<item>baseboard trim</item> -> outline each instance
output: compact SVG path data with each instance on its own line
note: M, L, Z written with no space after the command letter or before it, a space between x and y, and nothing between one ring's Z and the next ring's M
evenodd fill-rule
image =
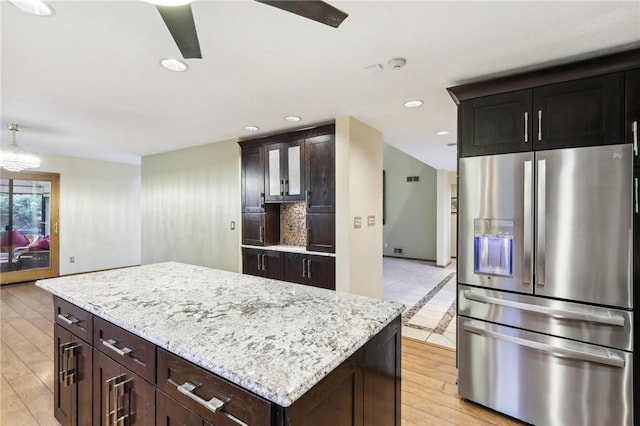
M432 262L435 263L436 261L435 259L431 259L417 258L404 256L384 255L382 256L384 257L393 258L411 260L428 262Z

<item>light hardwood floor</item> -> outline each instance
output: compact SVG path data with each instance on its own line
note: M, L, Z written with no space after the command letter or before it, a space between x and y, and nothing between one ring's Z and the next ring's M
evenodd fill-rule
M30 284L2 286L0 293L1 346L0 351L0 424L13 426L30 425L58 425L53 416L53 308L51 295ZM519 423L472 403L460 399L457 395L455 359L455 352L408 339L403 339L402 356L402 426L440 425L515 425Z

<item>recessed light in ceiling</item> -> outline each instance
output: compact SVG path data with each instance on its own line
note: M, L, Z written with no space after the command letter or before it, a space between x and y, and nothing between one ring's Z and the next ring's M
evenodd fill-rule
M445 130L441 130L441 131L436 132L436 135L440 136L449 135L450 133L450 132Z
M178 6L187 4L192 2L194 0L142 0L145 1L145 2L161 6Z
M50 16L54 14L54 10L47 4L43 1L39 0L9 0L9 2L19 9L25 12L39 16L45 17Z
M297 116L287 116L283 118L288 122L295 123L301 121L301 118Z
M258 126L254 126L248 125L250 126L246 126L243 128L247 131L251 131L252 132L260 130Z
M171 58L165 58L167 59L162 59L160 63L165 68L172 71L177 72L182 72L187 70L189 66L185 63L179 60Z
M411 100L413 101L408 101L404 103L404 106L407 108L415 108L419 107L423 105L423 101L421 100Z

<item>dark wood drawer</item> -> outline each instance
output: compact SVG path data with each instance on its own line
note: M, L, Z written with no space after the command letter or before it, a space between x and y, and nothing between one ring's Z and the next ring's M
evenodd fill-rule
M237 426L238 422L234 418L252 426L266 426L271 425L271 403L189 362L158 348L158 381L157 386L161 391L170 396L186 407L202 416L216 426ZM216 412L205 406L214 397L225 403L223 407ZM190 390L190 385L196 385L195 389Z
M93 337L93 315L86 311L66 301L54 296L54 310L55 322L85 341L91 344Z
M131 333L100 318L96 317L94 327L95 330L93 343L95 348L106 354L135 373L152 383L155 383L155 345Z

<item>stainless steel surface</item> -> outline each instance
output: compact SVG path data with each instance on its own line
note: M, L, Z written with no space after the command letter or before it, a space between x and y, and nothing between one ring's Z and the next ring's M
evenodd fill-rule
M535 294L568 300L628 308L633 307L632 278L632 165L633 157L631 144L539 151L535 156L539 163L545 160L544 191L538 193L537 206L544 206L538 217L538 248L537 252L538 274L544 270L544 287L536 286ZM542 281L539 275L535 281Z
M474 300L479 302L508 307L546 315L554 318L599 323L624 327L625 321L623 316L615 315L598 315L570 310L566 310L532 304L511 301L504 299L497 298L478 294L469 290L464 292L464 297L469 300Z
M106 347L115 352L119 355L122 356L127 356L134 351L132 348L127 347L119 348L114 345L118 342L114 339L109 339L107 340L102 340L102 344Z
M539 110L538 113L538 141L542 141L542 110Z
M525 236L524 219L524 207L533 205L530 193L525 201L525 162L532 162L534 158L533 153L518 153L480 157L461 158L459 165L459 197L460 203L458 215L459 221L459 237L458 278L461 283L528 293L533 291L532 286L522 280L524 272L522 260L525 256L523 242ZM474 222L475 218L513 220L513 277L503 277L474 274Z
M629 351L633 351L633 313L625 310L593 306L532 296L515 294L494 290L464 286L458 286L458 313L462 316L483 320L561 337ZM578 320L581 316L585 320Z
M527 143L528 143L528 112L525 112L524 115L524 142Z
M545 257L546 253L545 249L546 233L545 235L546 223L546 167L546 160L537 160L536 181L537 190L536 205L536 246L535 250L536 258L536 281L538 286L545 286Z
M183 384L177 386L177 390L181 393L188 397L212 412L216 413L222 409L229 401L224 401L215 397L209 400L205 400L194 393L198 386L190 382L186 382Z
M634 178L634 209L635 213L638 213L639 211L638 192L638 178Z
M58 314L57 317L64 322L70 325L73 325L79 322L79 319L74 317L69 314L69 316L64 315L62 314Z
M532 161L524 161L524 169L523 206L523 279L523 284L529 286L533 279L532 235L533 230L532 213L532 207L531 203L532 197Z
M458 364L460 377L459 392L461 396L532 424L543 425L631 425L634 411L632 396L633 386L633 359L631 353L597 346L459 317Z

